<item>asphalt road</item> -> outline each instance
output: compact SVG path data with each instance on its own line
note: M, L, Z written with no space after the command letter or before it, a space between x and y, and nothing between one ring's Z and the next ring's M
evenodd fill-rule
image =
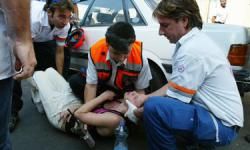
M47 120L46 116L42 114L38 113L35 107L32 103L28 85L23 81L23 93L24 106L20 114L21 119L15 131L11 135L13 146L13 150L88 150L88 148L84 141L82 141L76 137L68 135L52 127ZM250 143L247 143L244 139L245 134L250 134L250 93L245 95L242 99L244 107L245 115L245 126L240 131L238 139L230 145L222 148L217 148L220 150L250 150ZM129 133L129 136L128 140L129 150L143 150L147 149L147 145L145 135L143 129L136 129ZM114 143L114 138L96 138L96 150L112 150Z

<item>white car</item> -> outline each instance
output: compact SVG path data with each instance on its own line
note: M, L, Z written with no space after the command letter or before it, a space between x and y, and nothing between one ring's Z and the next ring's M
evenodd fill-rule
M176 46L170 43L164 36L159 36L159 25L156 20L152 17L152 13L159 0L86 0L78 3L80 23L81 27L84 31L85 39L83 46L78 50L72 52L71 63L71 69L78 70L82 67L87 65L87 55L91 46L100 39L104 37L107 27L116 22L121 21L125 21L132 24L136 32L136 38L143 42L143 54L148 58L153 78L150 85L150 89L151 91L159 88L167 82L172 69L171 64L172 55ZM241 26L217 24L204 24L202 31L207 33L222 49L226 55L229 55L229 59L232 65L234 65L233 69L237 70L241 73L246 62L247 55L246 51L247 51L248 36L247 29Z

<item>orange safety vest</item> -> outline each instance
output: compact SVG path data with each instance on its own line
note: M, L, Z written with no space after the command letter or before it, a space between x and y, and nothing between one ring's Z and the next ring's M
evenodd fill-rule
M127 63L123 66L118 66L117 71L115 79L114 84L118 89L126 91L135 90L135 83L141 70L143 65L142 54L142 42L136 41L135 41L133 45L130 53L127 59ZM100 40L90 48L90 55L93 62L97 71L98 80L102 81L100 82L105 82L109 80L111 76L112 72L112 67L110 61L106 59L108 53L108 49L106 41L106 39L105 38Z

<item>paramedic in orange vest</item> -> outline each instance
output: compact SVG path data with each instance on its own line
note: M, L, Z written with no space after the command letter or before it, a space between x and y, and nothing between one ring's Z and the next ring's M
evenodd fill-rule
M116 94L115 99L122 98L124 93L126 92L135 90L140 93L145 93L145 89L149 86L149 82L152 77L148 63L147 59L142 55L142 43L136 40L135 32L133 28L129 23L121 22L117 22L109 27L105 35L105 38L98 41L91 47L90 52L88 58L88 67L86 73L86 78L83 74L78 74L73 76L69 79L69 83L72 89L73 93L81 99L84 98L85 104L92 100L98 95L102 96L102 93L108 90L112 91ZM108 113L105 118L105 122L111 122L110 128L105 128L101 131L97 130L98 133L102 135L109 135L118 124L121 117L119 112L114 114L114 111L111 111L101 108L101 110L91 110L97 113ZM81 112L81 108L77 112L80 117Z

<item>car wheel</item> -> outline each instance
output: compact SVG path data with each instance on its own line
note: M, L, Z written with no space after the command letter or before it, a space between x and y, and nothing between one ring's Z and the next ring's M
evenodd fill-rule
M148 93L149 93L153 92L157 90L167 83L167 79L166 79L164 74L158 66L153 62L149 60L150 70L151 68L152 79L151 79L149 88L145 91Z

